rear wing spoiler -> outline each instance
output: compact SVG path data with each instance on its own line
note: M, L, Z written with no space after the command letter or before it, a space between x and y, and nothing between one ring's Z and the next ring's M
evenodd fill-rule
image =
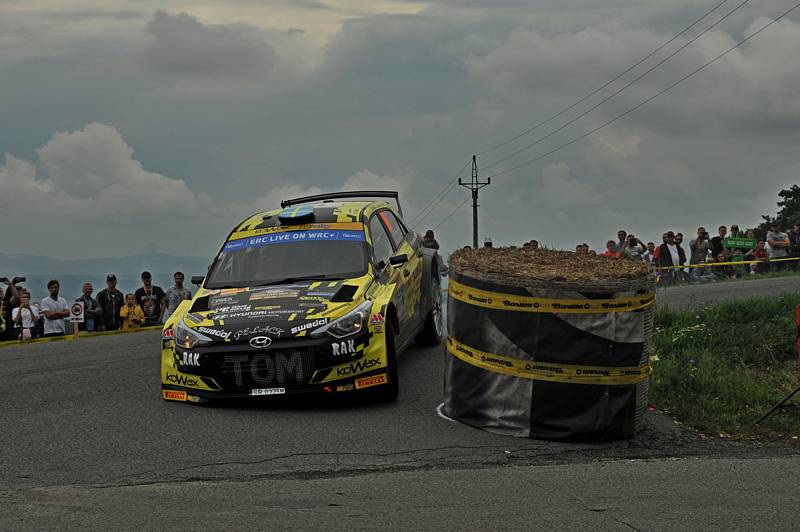
M326 200L332 201L336 199L361 198L389 198L393 199L397 206L398 212L402 218L403 214L399 201L399 194L395 191L351 191L349 192L337 192L314 195L291 199L281 201L281 207L285 208L289 206L307 203L327 201Z

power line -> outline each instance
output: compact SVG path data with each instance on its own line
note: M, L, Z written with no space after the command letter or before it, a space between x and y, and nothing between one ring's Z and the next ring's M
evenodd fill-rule
M433 228L434 232L436 230L445 223L463 207L468 202L470 198L469 197L460 203L438 224Z
M691 29L729 0L723 0L717 4L685 28L641 59L613 78L584 96L569 106L563 109L557 113L514 136L478 153L479 156L491 152L520 138L532 132L562 115L585 101L615 82L652 57L657 53Z
M743 1L712 24L647 70L630 81L593 106L542 137L502 158L495 161L479 169L483 171L514 157L549 138L587 115L613 98L637 82L656 69L707 33L726 19L750 1L751 0L743 0Z
M649 59L694 27L729 0L722 0L707 11L700 17L638 61L616 76L564 109L515 136L478 153L480 155L491 152L532 132L555 119L579 105L618 80ZM435 209L449 194L455 188L457 180L470 163L468 161L455 177L448 183L444 187L420 212L409 225L415 227L431 214Z
M442 190L435 198L428 203L418 215L414 218L410 224L413 228L418 225L433 212L434 209L444 200L451 190L455 188L458 179L471 162L471 160L468 160L458 173Z
M704 64L657 93L610 120L591 130L539 156L502 171L493 175L495 177L512 172L527 165L542 159L567 147L585 138L599 130L627 116L696 74L740 46L785 17L790 13L800 7L800 3L798 3L750 35L735 44Z

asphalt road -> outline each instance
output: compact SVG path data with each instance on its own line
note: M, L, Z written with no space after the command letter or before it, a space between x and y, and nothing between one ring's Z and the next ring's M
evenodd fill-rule
M688 308L725 301L740 300L745 300L749 298L794 293L800 293L800 275L774 278L738 280L697 285L687 285L662 288L658 289L657 300L660 305L666 305L674 309Z
M768 516L776 529L794 522L795 480L800 469L797 449L767 448L694 434L662 415L650 411L647 430L635 440L594 444L569 444L510 438L484 432L438 417L435 409L441 401L443 348L412 349L400 359L401 396L395 404L362 404L328 399L296 402L236 403L206 408L160 400L157 332L0 348L0 529L67 528L265 528L378 528L572 528L585 525L603 529L648 528L691 528L756 527ZM729 498L737 505L720 504Z

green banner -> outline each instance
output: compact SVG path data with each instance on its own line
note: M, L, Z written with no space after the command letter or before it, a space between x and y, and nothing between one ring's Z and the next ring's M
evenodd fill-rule
M724 240L724 248L734 248L751 249L756 247L757 243L757 239L738 237L729 237Z

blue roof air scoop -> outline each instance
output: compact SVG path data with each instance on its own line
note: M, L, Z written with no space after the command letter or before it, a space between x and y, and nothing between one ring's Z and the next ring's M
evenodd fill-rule
M284 225L307 223L314 221L314 210L313 206L305 205L285 208L278 216L279 221Z

